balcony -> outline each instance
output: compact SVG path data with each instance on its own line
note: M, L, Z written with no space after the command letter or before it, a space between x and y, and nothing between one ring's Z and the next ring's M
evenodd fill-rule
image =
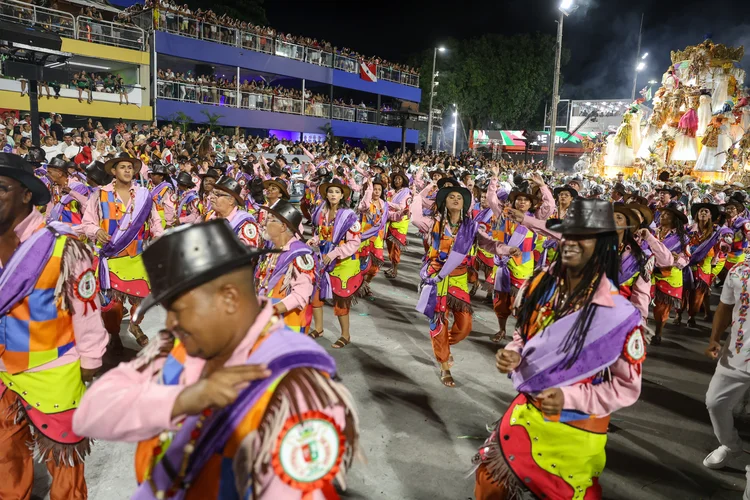
M282 39L276 39L253 32L212 24L171 11L159 10L155 17L151 9L132 15L133 22L145 30L152 30L155 22L158 30L178 35L227 45L282 57L340 70L348 73L360 74L359 62L355 59L342 54L337 54L318 48L299 45ZM377 75L379 79L412 87L419 87L419 75L404 72L388 67L378 66Z
M33 5L13 0L3 0L0 6L0 21L9 22L15 22L29 26L33 26L57 33L61 37L85 41L141 51L146 51L146 35L144 30L134 25L128 25L81 16L74 16L70 13Z

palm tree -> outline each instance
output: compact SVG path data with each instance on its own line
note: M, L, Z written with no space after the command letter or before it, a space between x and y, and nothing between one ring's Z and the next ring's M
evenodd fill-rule
M179 124L182 129L183 133L186 133L189 126L194 120L189 116L185 113L181 111L178 111L175 117L175 121Z
M224 116L218 113L211 113L205 110L202 110L201 113L205 115L207 120L208 126L208 134L215 129L213 128L217 128L219 120Z

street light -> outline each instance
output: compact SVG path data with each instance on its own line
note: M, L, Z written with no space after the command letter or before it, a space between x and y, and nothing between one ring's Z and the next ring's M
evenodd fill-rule
M641 58L643 60L644 60L648 57L649 53L647 51L646 54L645 52Z
M658 83L657 81L652 79L647 82L648 84L653 85Z
M646 68L646 64L644 62L640 62L636 67L636 71L639 72Z
M456 104L454 104L455 108L456 108L454 114L455 120L453 130L453 140L452 151L452 155L455 156L456 152L456 136L458 120L458 112Z
M548 168L552 168L554 160L555 142L557 119L557 109L559 101L559 83L561 59L561 54L564 16L567 16L576 10L578 6L576 5L574 0L563 0L559 6L560 15L558 24L554 76L553 83L553 88L550 130L550 138L548 152L548 159L547 164Z
M434 50L433 60L431 81L430 96L428 114L428 120L427 143L431 149L432 145L432 134L433 102L433 98L435 93L435 89L436 85L435 78L437 76L436 67L436 61L437 53L440 52L442 53L446 51L446 47L435 47Z
M631 101L632 103L635 99L637 84L638 72L646 68L644 61L648 55L648 51L641 56L642 26L643 27L644 14L642 14L639 31L637 49L635 63L635 70L634 74L632 91L631 96Z

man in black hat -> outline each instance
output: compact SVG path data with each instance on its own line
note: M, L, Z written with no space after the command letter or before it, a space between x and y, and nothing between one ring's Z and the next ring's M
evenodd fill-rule
M270 298L277 312L282 315L288 328L307 334L312 318L311 298L314 290L315 266L312 249L305 244L300 229L303 215L286 200L279 200L273 207L267 206L259 207L264 214L262 226L262 236L265 241L270 243L272 248L282 250L279 254L268 254L260 258L256 271L256 282L259 296Z
M32 166L17 155L2 153L0 157L0 328L3 332L0 347L0 446L0 498L28 498L33 486L33 455L44 461L53 478L50 494L52 498L86 499L83 459L90 451L90 441L72 431L72 416L88 381L101 366L108 339L102 323L92 256L67 225L56 222L45 226L43 215L34 206L45 206L50 200L49 190L34 174Z
M96 188L112 183L113 177L105 172L104 167L104 163L99 161L94 161L88 165L85 170L86 174L87 183L90 188Z
M148 189L137 185L133 179L143 163L138 159L130 157L127 153L121 153L104 164L104 171L114 177L114 182L103 186L90 197L85 208L81 226L84 235L99 248L99 287L108 301L104 307L103 314L106 328L113 337L114 344L119 347L119 334L125 303L131 303L131 317L137 305L150 291L148 280L142 265L141 256L146 243L161 236L163 230L161 219ZM128 329L141 347L148 343L148 339L136 322L131 321Z
M245 244L253 248L257 248L263 246L259 226L255 218L245 210L245 203L242 194L243 188L235 179L225 176L221 176L213 187L209 199L212 208L205 216L205 221L221 218L226 219L232 229Z
M167 166L162 164L154 164L149 173L149 187L153 201L162 221L162 227L165 228L176 226L175 211L175 205L177 201L177 197L173 183Z
M188 172L180 171L175 178L177 188L176 199L177 197L176 210L177 219L181 225L195 222L200 219L200 202L198 194L195 189L195 184L192 177Z
M71 178L68 173L67 162L59 158L53 158L47 166L47 176L52 181L51 200L45 211L47 222L61 222L71 225L79 235L83 214L91 190L76 178Z
M504 492L515 491L530 493L537 499L557 495L561 476L565 478L565 486L581 497L602 498L601 487L597 480L604 464L606 435L611 413L636 403L641 389L641 364L645 358L645 339L642 333L643 319L637 308L619 294L610 277L617 279L619 268L618 240L612 205L608 201L575 199L562 223L548 221L547 228L562 235L561 249L551 267L536 272L522 291L514 340L496 354L496 365L499 371L510 376L518 395L475 457L476 473L475 498L479 500L507 498ZM538 458L535 447L547 446L540 460L522 460L523 456ZM554 464L544 457L549 449L554 450ZM509 454L519 459L508 460Z
M135 462L145 465L136 472L140 486L135 498L166 498L174 495L200 496L212 498L231 496L262 499L321 498L335 491L334 480L343 481L357 451L357 418L346 387L334 381L335 361L312 340L288 329L275 313L274 302L255 295L254 262L264 251L243 246L224 221L213 221L174 229L145 251L144 263L154 287L135 319L158 302L167 309L166 330L162 331L152 354L114 368L93 385L75 416L74 429L97 439L140 442ZM212 462L221 463L228 474L218 474ZM207 497L205 491L223 492Z

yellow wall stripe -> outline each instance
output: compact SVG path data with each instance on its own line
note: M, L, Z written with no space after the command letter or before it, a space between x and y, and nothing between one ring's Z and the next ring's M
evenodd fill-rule
M150 65L150 52L146 51L145 52L89 42L86 41L62 38L62 51L80 55L102 59L119 61L142 65Z

